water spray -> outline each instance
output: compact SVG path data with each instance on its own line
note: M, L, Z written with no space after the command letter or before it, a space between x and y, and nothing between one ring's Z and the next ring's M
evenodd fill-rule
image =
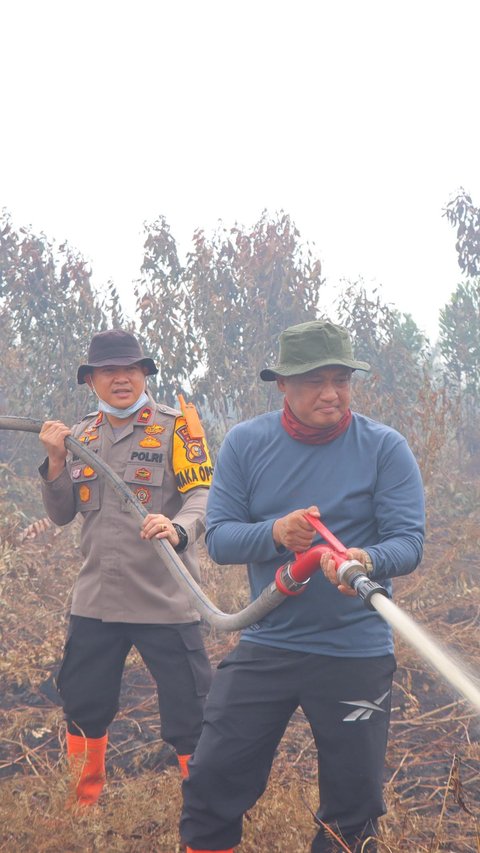
M329 552L337 565L337 576L340 582L353 588L371 610L375 610L412 646L462 695L480 712L480 691L469 676L461 669L461 665L434 640L431 636L406 613L390 600L387 590L366 576L363 565L355 560L346 560L346 549L332 533L315 517L307 514L307 519L329 544L331 547L319 546L323 553Z
M327 543L314 546L278 569L274 580L266 586L254 601L237 613L227 614L220 610L204 593L167 540L150 540L162 562L206 621L218 630L237 631L257 622L291 596L299 595L305 591L312 576L321 569L320 562L322 555L328 553L335 562L340 582L351 587L369 608L375 611L396 630L463 696L480 712L480 691L455 660L432 639L427 632L390 600L387 590L367 576L361 563L348 558L346 548L320 520L308 514L307 519ZM66 447L82 460L88 462L118 495L121 501L137 518L141 526L147 512L127 485L101 458L72 436L65 438ZM0 417L0 428L39 433L43 424L42 420L9 416Z

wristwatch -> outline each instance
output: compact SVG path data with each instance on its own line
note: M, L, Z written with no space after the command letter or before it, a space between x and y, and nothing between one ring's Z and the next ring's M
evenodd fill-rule
M188 544L188 535L184 528L180 525L176 523L171 523L176 532L179 538L179 542L177 546L174 547L174 549L177 553L181 553L187 548Z

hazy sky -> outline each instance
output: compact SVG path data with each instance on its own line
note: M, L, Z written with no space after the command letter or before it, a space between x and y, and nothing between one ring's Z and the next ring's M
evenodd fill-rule
M442 216L442 209L460 185L469 190L477 207L480 203L478 72L479 0L328 0L284 2L280 0L137 0L129 3L109 0L9 0L2 4L0 19L0 206L10 211L16 225L29 224L58 241L66 239L91 260L98 286L112 276L122 295L129 293L142 261L142 224L164 213L183 252L197 226L210 232L218 222L253 224L264 210L286 210L322 259L324 274L332 286L345 277L381 285L384 298L410 314L431 337L436 337L438 314L461 279L455 253L455 234Z

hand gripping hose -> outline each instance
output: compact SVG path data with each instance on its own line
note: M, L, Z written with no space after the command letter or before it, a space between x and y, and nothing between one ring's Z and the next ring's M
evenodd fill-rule
M151 543L163 563L204 619L215 628L227 631L237 631L259 621L268 613L284 601L287 593L274 581L268 585L253 602L237 613L227 614L216 607L202 591L168 541L164 540L152 539ZM91 465L106 481L119 497L121 501L137 518L140 526L148 513L130 489L104 461L75 438L68 436L65 440L66 447L73 452L83 461ZM39 433L43 424L41 420L22 417L6 417L0 417L0 429L17 430L35 433ZM313 571L320 568L318 559Z
M344 572L343 582L352 586L369 607L371 595L376 591L387 595L386 591L368 579L361 571L363 567L355 561L345 561L346 548L315 517L307 516L310 522L331 546L319 545L302 554L297 554L295 560L279 568L274 581L267 585L256 599L238 613L226 614L213 604L193 578L168 541L155 539L150 540L160 559L204 619L215 628L227 631L237 631L257 622L284 601L287 596L297 595L304 591L311 576L320 569L320 558L324 552L333 552L334 559ZM65 445L83 461L90 464L106 481L119 497L121 501L137 518L141 526L148 512L125 483L101 458L72 436L65 438ZM17 430L39 434L43 424L41 420L22 417L0 416L0 429Z
M323 554L329 553L336 564L339 581L355 590L368 608L372 610L376 609L372 603L372 596L376 593L389 597L388 590L368 578L361 563L356 560L349 560L347 556L347 549L320 520L306 512L306 518L315 530L322 535L328 545L317 545L302 554L297 554L295 561L278 568L276 579L277 587L286 595L297 595L303 592L312 574L320 568L320 559Z
M227 614L221 611L208 599L194 580L170 544L165 540L150 540L159 557L205 620L215 628L227 631L237 631L259 621L289 596L296 595L305 590L311 576L320 569L320 559L323 553L329 552L335 561L341 582L351 586L370 609L376 609L382 617L401 633L406 641L413 645L480 713L480 692L469 677L461 671L456 661L451 660L411 618L397 608L389 598L386 590L368 578L359 562L346 559L346 549L318 519L307 514L307 519L328 544L315 546L278 569L275 580L266 587L255 601L236 614ZM92 465L114 490L123 502L142 524L147 512L128 487L103 460L70 435L65 441L66 447L76 453L82 460ZM8 429L39 433L43 422L28 418L0 417L0 429Z

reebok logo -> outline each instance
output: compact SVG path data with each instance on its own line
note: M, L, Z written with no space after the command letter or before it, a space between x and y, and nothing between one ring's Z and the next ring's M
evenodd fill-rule
M341 704L353 705L356 708L341 721L345 722L351 722L359 720L368 720L374 711L385 713L385 710L380 707L381 704L388 695L390 691L386 691L385 693L372 703L368 700L356 700L354 701L340 700Z

